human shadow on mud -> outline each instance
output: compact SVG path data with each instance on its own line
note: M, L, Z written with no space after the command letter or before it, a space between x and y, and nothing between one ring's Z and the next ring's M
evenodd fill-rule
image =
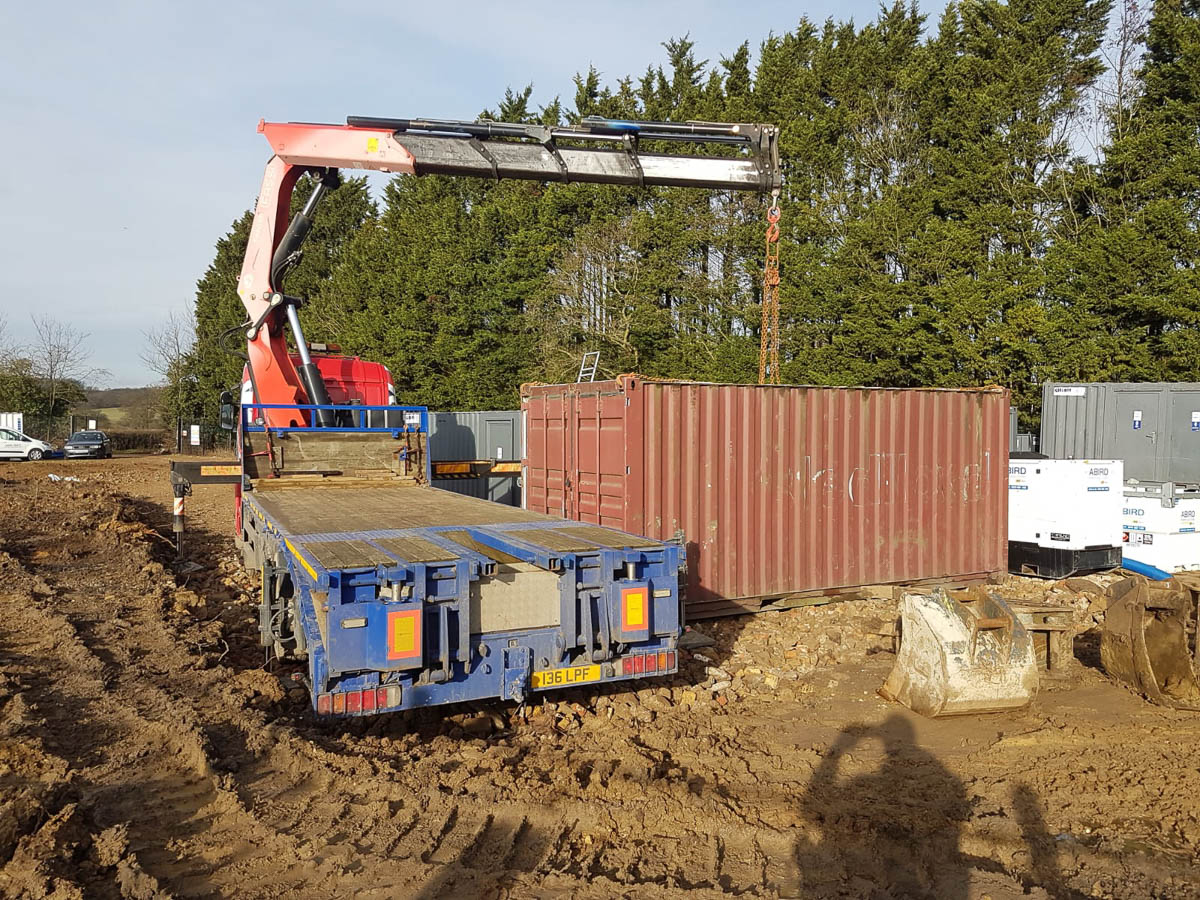
M968 863L960 847L960 837L969 812L965 786L935 756L917 745L911 724L902 714L893 714L878 726L847 726L839 735L815 771L801 804L804 815L821 829L818 843L803 843L796 849L796 861L808 892L823 896L912 897L951 900L968 897ZM855 765L851 752L873 742L881 742L886 755L875 770L864 773L843 772Z
M1047 827L1036 793L1027 785L1017 784L1012 791L1012 806L1022 839L1028 848L1030 856L1031 871L1025 880L1027 888L1034 885L1042 888L1054 900L1082 900L1086 895L1070 887L1064 878L1059 865L1057 842Z

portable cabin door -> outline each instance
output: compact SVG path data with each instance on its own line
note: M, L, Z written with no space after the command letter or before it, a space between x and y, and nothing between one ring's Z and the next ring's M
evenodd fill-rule
M1169 439L1164 427L1162 403L1165 396L1160 389L1147 390L1115 390L1115 458L1123 460L1125 477L1143 480L1158 480L1161 467L1159 461L1161 454L1160 446Z

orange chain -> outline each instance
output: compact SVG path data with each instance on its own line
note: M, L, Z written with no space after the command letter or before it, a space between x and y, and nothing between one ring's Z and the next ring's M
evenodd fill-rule
M763 281L762 312L759 363L759 384L780 384L779 347L780 343L779 324L780 313L779 294L780 275L779 266L779 221L781 214L779 203L779 190L772 193L772 204L767 213L767 226L765 240L765 257Z

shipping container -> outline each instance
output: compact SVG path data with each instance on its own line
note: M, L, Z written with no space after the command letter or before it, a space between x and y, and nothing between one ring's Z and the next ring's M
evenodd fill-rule
M450 462L467 461L520 462L523 451L520 410L506 411L463 411L431 413L429 442L431 462ZM519 507L521 503L520 480L512 475L487 476L432 479L433 486L463 495Z
M1142 481L1200 484L1200 383L1046 383L1043 387L1040 451L1053 459L1112 458L1124 460L1126 478Z
M687 549L687 610L692 618L761 608L797 597L845 592L867 585L943 580L964 583L1004 571L1007 566L1007 466L1009 435L1009 394L1004 389L926 390L733 385L650 381L635 375L613 381L564 385L530 385L522 389L525 434L524 491L526 508L661 539L681 538Z

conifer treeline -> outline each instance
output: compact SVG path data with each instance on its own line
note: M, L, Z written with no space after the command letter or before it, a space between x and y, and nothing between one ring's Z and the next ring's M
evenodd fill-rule
M792 383L1011 387L1028 421L1042 380L1195 380L1200 349L1200 0L1158 0L1144 23L1132 1L1114 10L1106 0L967 0L950 5L936 25L899 3L865 25L808 22L762 41L753 68L748 42L714 64L698 59L686 38L666 42L668 64L606 86L595 70L576 76L573 101L533 108L530 90L508 92L491 118L559 124L592 114L623 118L770 122L781 126L786 170L782 248L783 376ZM363 182L350 179L323 205L288 289L311 298L303 313L309 334L390 366L402 400L441 409L513 408L524 380L572 380L584 350L600 349L602 374L623 371L720 381L752 381L756 376L765 201L756 195L397 176L374 203ZM241 362L218 347L217 336L245 318L234 288L249 225L246 213L218 243L215 260L197 287L195 350L182 367L177 402L214 408L216 393L239 379Z

